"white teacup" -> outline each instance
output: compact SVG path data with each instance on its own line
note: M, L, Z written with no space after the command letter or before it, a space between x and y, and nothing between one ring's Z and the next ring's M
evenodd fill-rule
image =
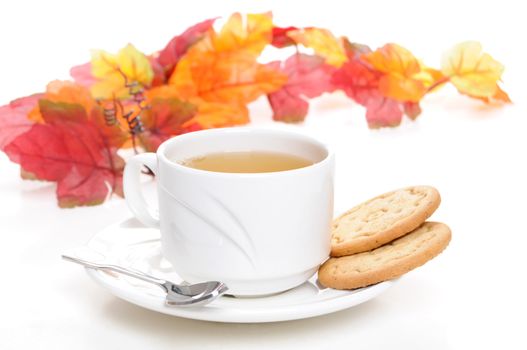
M137 218L146 225L160 228L163 254L182 278L191 283L218 279L228 285L230 294L247 296L277 293L300 285L312 276L327 257L330 249L330 228L333 211L333 189L334 157L327 147L315 139L297 133L278 130L251 128L226 128L200 131L178 136L164 142L155 153L138 154L129 160L124 171L124 192L128 205ZM286 171L263 173L225 173L200 170L184 166L178 162L206 154L224 152L252 151L264 151L285 153L311 160L313 165ZM143 163L156 174L159 203L159 214L148 205L141 194L139 177Z

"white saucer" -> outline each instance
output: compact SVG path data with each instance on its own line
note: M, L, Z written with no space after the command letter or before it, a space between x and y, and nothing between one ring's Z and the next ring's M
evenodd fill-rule
M167 307L164 303L165 293L159 288L125 276L91 269L86 269L89 276L117 297L148 309L170 315L192 319L221 322L248 323L274 322L307 318L326 314L352 307L375 297L393 285L394 281L389 281L368 287L350 291L343 291L324 288L317 284L315 275L309 281L291 290L271 296L248 298L239 298L224 296L203 307L187 308ZM110 262L124 266L131 267L174 282L181 282L181 278L173 271L171 264L162 257L160 251L159 230L145 227L134 219L129 219L120 223L110 226L94 236L88 243L89 247L105 255Z

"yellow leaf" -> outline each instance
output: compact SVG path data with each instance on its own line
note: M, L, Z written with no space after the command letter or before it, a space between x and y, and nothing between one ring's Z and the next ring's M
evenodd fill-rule
M210 41L205 40L197 45L211 45L215 51L220 52L239 50L244 50L252 54L256 57L272 40L272 27L273 29L272 16L270 13L260 14L247 14L245 26L242 17L239 13L234 13L229 19L218 34L213 33L208 37Z
M154 74L150 63L147 57L132 45L128 44L115 55L102 51L93 51L91 63L92 67L92 75L99 80L92 86L91 91L95 98L110 98L114 95L119 98L125 98L129 97L129 87L126 85L136 83L144 87L148 87L152 81Z
M110 99L114 97L120 99L125 99L129 98L129 89L125 85L125 81L123 77L117 74L113 74L108 76L103 80L98 81L93 84L90 88L92 95L97 99Z
M300 29L287 32L287 35L297 43L313 49L315 53L325 58L326 63L339 68L347 59L343 46L339 40L328 30L319 28L306 28L304 29Z
M494 59L488 54L483 52L480 43L473 41L467 41L457 45L443 55L441 67L441 71L445 76L449 77L451 81L461 93L476 97L491 98L498 92L498 87L497 83L500 79L504 69L503 65Z

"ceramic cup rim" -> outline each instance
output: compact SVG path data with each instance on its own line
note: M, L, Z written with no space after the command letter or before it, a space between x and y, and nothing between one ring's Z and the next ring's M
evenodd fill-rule
M159 160L173 169L198 176L226 177L245 178L253 178L287 176L293 176L315 171L325 166L332 161L334 154L333 150L325 144L313 137L294 131L257 127L249 126L251 127L237 127L221 128L202 130L180 135L164 141L159 147L156 153ZM324 152L324 156L319 160L310 165L304 167L288 170L271 172L251 173L239 173L217 172L193 168L185 166L169 159L166 154L167 149L174 147L175 144L187 142L189 140L199 137L209 137L229 135L251 134L271 136L275 135L287 137L297 141L310 143Z

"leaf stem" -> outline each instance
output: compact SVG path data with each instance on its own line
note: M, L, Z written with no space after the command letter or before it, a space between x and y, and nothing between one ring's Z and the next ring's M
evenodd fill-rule
M131 135L132 145L134 152L135 156L136 155L139 153L137 149L136 136L136 135L132 133Z
M427 89L426 93L428 93L437 88L441 85L446 83L450 81L450 77L442 77L444 78L440 79L433 84Z

